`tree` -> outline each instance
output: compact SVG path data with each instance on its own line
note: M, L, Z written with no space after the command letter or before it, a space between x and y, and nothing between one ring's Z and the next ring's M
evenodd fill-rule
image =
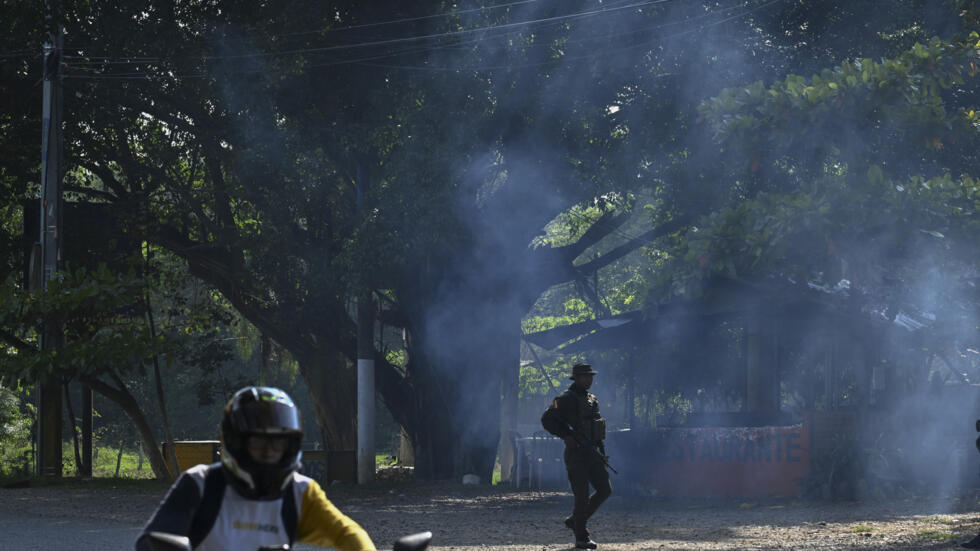
M350 360L355 355L348 299L372 288L395 300L395 316L411 335L407 365L395 366L379 356L378 387L396 419L416 435L422 476L448 476L475 471L488 478L496 442L500 378L516 368L521 319L540 294L557 282L580 281L654 238L673 235L712 206L701 202L727 168L689 161L704 145L693 129L696 103L703 93L769 70L786 51L805 53L805 37L778 49L765 41L797 21L788 16L761 28L772 2L713 6L706 11L701 4L599 7L589 3L503 7L476 3L447 10L442 4L324 5L235 3L129 6L124 3L75 4L67 14L67 151L78 170L71 191L111 203L130 230L186 259L193 274L219 289L246 318L296 357L312 392L324 441L331 448L351 448L354 431ZM568 246L527 249L548 222L573 205L589 205L639 188L653 198L656 216L649 230L591 261L578 258L626 220L625 210L601 208L591 229ZM471 406L488 415L476 420L447 407ZM688 40L723 30L717 40ZM756 47L759 62L744 51Z
M228 344L214 338L221 327L221 316L210 306L208 296L202 302L183 295L187 286L161 288L166 294L153 302L165 305L169 311L161 319L155 331L151 331L147 321L148 304L147 287L150 281L161 281L151 274L120 275L102 265L95 270L80 269L64 273L44 290L32 294L23 290L12 277L2 286L3 300L0 322L7 352L0 360L0 373L19 380L31 380L42 373L74 378L83 382L121 408L136 429L156 477L163 479L170 476L159 447L153 421L155 417L139 389L141 380L147 380L147 368L159 367L161 358L168 368L175 363L194 366L199 370L230 359ZM65 319L65 345L57 350L39 351L36 346L36 327L40 319Z
M122 365L131 369L149 360L153 354L161 351L162 342L150 338L139 317L134 328L129 317L119 311L132 307L142 289L141 281L117 278L105 268L93 273L83 270L64 276L33 295L22 290L9 278L4 286L2 324L8 350L3 359L3 373L26 381L42 373L60 376L72 374L121 406L133 422L145 443L152 468L158 478L168 478L168 472L157 447L149 424L139 405L123 384L116 370ZM41 319L67 319L65 346L57 350L37 350L35 329ZM100 380L101 373L116 385ZM135 355L134 350L143 351Z
M800 289L815 288L847 295L850 309L870 321L899 322L911 315L930 322L919 325L915 337L890 340L882 353L896 363L906 356L921 358L911 376L927 381L919 372L934 354L961 378L964 372L947 358L976 345L975 244L978 183L973 175L978 141L975 106L976 50L980 36L973 32L945 40L937 38L915 45L891 58L850 60L808 79L791 74L769 86L759 83L726 90L702 105L703 118L718 140L721 154L736 170L727 182L732 191L730 203L701 218L670 253L671 260L654 293L657 298L700 295L720 276L770 286L796 284Z
M688 240L688 253L706 271L761 273L778 269L790 277L806 280L822 273L825 281L833 285L841 276L877 294L884 292L889 280L910 284L914 278L929 278L935 271L915 261L959 263L974 256L968 253L975 229L976 181L968 172L974 167L977 141L975 97L967 83L976 76L973 32L967 44L933 39L928 45L918 44L895 58L876 61L866 58L845 63L835 70L826 70L809 80L792 75L768 88L758 83L747 88L731 89L704 104L704 114L732 159L749 159L740 184L746 193L745 200L705 223L706 235ZM741 244L720 238L717 232L740 237Z

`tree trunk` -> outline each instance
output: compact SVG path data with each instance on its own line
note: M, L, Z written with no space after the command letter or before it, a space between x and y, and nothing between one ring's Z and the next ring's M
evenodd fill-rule
M488 297L475 304L472 294L468 299L442 301L437 317L430 317L413 332L413 345L409 352L411 373L417 380L416 429L410 431L415 448L416 476L423 479L458 479L465 474L477 474L482 481L489 483L491 479L500 437L501 403L501 382L505 373L519 369L520 324L521 310Z
M76 466L76 476L81 477L83 472L86 470L83 464L81 454L76 421L71 400L69 385L68 380L64 378L63 384L65 395L65 404L67 412L69 416L69 421L72 433L72 437Z
M159 480L173 479L167 466L160 449L156 442L151 428L137 401L127 389L119 378L113 375L118 388L91 376L83 376L82 380L94 390L119 406L135 426L143 444L143 448L155 477Z
M166 406L162 380L158 359L157 355L154 355L154 376L155 384L160 410L165 439L169 453L169 459L175 470L176 471L178 465L174 440L170 427ZM176 479L177 472L173 472L171 477Z
M501 392L502 398L501 422L500 427L501 433L498 456L500 467L500 483L511 482L511 475L516 459L515 439L517 435L519 416L520 370L520 355L518 351L512 367L502 366Z
M153 353L153 361L154 381L161 414L161 419L170 460L176 472L178 465L175 446L167 412L165 397L160 367L159 354ZM146 317L149 333L151 338L155 338L156 329L153 314L152 304L150 300L149 277L146 277L145 297ZM147 275L149 272L149 252L147 255L145 269ZM179 473L173 472L173 479Z
M411 415L412 422L406 429L410 437L414 454L415 467L414 471L416 478L424 480L452 479L456 474L455 461L460 443L454 440L454 432L451 420L454 413L447 396L454 391L445 379L439 375L425 359L423 354L412 354L409 367L416 389Z
M118 478L119 476L121 464L121 459L123 455L124 449L124 445L125 441L121 439L120 443L117 458L115 473L114 477Z
M267 334L262 333L260 337L260 346L261 360L259 364L259 373L257 379L259 384L265 386L278 386L278 377L273 381L269 381L269 368L272 362L272 349L271 340Z
M356 374L343 352L333 349L321 349L312 357L299 359L300 371L310 392L325 450L356 450L356 395L352 390L356 383Z

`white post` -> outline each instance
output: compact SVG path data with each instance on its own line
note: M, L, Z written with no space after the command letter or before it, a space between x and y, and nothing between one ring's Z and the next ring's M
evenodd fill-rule
M362 484L373 481L375 477L376 457L374 432L375 422L375 380L374 347L374 309L371 294L366 294L358 299L358 332L357 389L357 481Z
M357 388L358 392L357 409L358 421L357 425L358 439L357 461L358 473L358 483L366 483L374 480L375 474L375 442L374 436L375 414L375 395L374 372L375 368L373 359L357 359Z

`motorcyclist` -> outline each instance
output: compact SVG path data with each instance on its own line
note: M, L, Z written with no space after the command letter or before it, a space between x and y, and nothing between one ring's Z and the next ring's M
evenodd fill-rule
M300 466L302 433L297 407L285 392L277 388L252 386L238 390L225 406L221 428L221 462L210 465L196 465L181 474L145 527L136 542L136 551L150 551L148 533L161 532L190 537L192 548L198 551L237 549L256 549L266 546L279 546L297 541L347 551L377 551L366 531L332 504L316 481L297 472Z

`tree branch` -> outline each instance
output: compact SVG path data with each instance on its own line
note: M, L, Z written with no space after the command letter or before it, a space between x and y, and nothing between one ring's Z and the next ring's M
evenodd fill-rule
M648 231L601 256L589 262L575 267L580 271L586 273L594 271L606 266L658 238L675 232L691 224L696 219L692 214L674 219Z
M577 241L563 248L567 249L567 253L572 261L583 252L622 225L629 219L629 215L625 212L616 213L613 211L607 211L595 221Z

